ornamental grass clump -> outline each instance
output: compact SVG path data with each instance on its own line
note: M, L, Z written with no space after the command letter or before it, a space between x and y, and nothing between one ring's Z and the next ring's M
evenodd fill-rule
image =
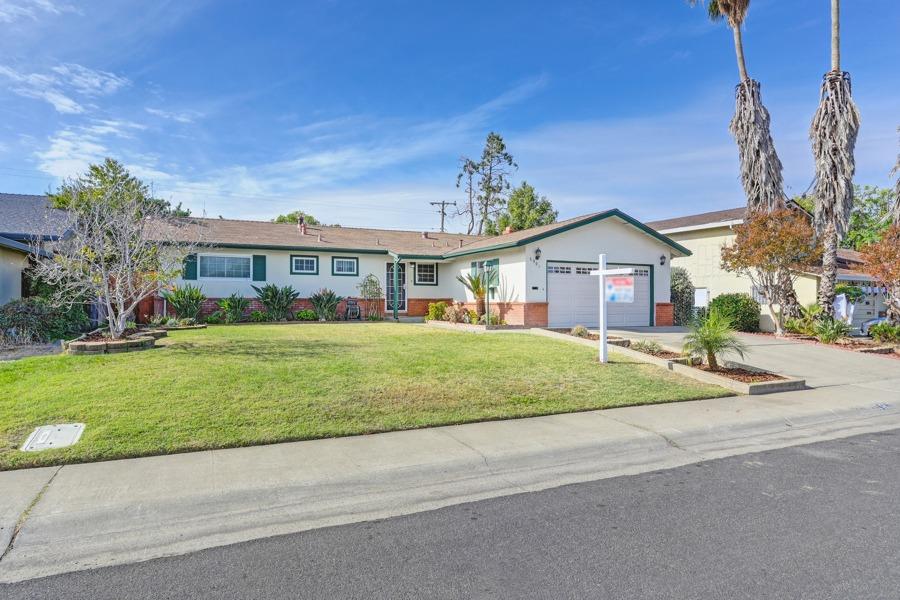
M337 311L339 303L343 300L343 297L339 296L332 290L324 288L311 295L309 299L320 321L332 321L337 320Z
M690 356L705 359L710 369L715 371L720 369L718 357L728 352L734 352L742 358L747 350L746 346L737 336L730 319L717 309L711 308L707 316L703 319L699 319L691 325L689 333L685 336L683 349L684 353Z
M217 303L223 315L224 321L229 324L233 323L237 323L243 320L244 314L251 302L237 293L233 293L227 298L222 299Z

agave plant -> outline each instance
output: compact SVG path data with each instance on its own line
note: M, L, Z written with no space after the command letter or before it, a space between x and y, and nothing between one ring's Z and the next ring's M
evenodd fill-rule
M716 308L712 308L706 317L694 322L684 340L683 351L693 357L705 358L710 369L719 370L718 357L727 352L736 352L742 359L747 350L746 346L737 336L730 319Z
M339 303L344 299L333 291L327 288L323 288L311 295L309 299L320 321L332 321L337 319L337 310Z
M267 284L261 288L256 286L252 286L260 302L266 309L269 316L270 320L279 321L286 320L291 317L291 310L294 303L300 294L291 286L280 287L274 284Z
M180 288L175 286L170 290L161 291L161 295L172 308L179 319L190 318L196 319L199 315L203 302L206 298L199 287L195 287L191 285L186 285Z
M457 275L457 279L465 288L471 292L476 301L476 312L479 318L485 313L485 298L487 291L486 279L484 273Z
M244 313L250 304L249 300L237 293L233 293L229 297L221 299L218 303L219 308L223 314L226 323L235 323L239 322L243 319Z

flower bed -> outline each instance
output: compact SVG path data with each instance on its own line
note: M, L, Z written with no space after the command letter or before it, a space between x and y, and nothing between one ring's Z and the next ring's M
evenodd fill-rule
M167 331L160 329L147 330L135 329L126 330L124 337L117 339L110 338L101 328L83 335L76 339L65 343L65 348L69 354L78 355L86 355L107 354L138 351L153 348L157 339L167 336Z

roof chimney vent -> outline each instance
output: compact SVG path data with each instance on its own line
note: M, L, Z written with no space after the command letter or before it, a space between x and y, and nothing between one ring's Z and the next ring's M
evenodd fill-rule
M319 235L318 233L317 240L319 242L323 242L321 232Z
M421 235L422 237L422 239L429 239L428 233L427 231L423 231Z
M307 235L307 227L304 216L302 215L298 215L297 222L297 228L300 235Z
M504 228L503 233L504 235L509 234L515 231L515 229L512 225L508 225Z
M458 241L459 243L458 247L461 248L462 248L463 244L463 239L459 239Z

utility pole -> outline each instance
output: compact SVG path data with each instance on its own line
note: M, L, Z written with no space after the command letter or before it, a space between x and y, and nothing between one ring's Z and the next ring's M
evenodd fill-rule
M429 203L433 206L440 206L440 209L438 211L441 217L440 233L445 233L445 220L447 212L446 207L449 206L456 206L456 202L438 201L440 202L435 201Z

